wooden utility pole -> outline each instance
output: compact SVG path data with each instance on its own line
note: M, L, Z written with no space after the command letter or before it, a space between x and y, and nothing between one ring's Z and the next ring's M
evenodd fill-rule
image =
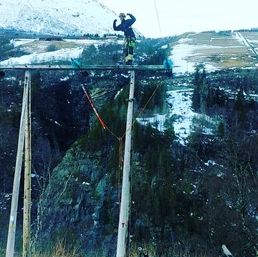
M116 257L126 257L127 255L128 228L130 208L130 203L131 199L130 192L130 171L131 149L131 137L132 133L133 111L134 92L135 82L135 71L131 71L130 86L129 100L128 105L127 118L126 129L125 146L124 157L123 172L122 191L120 207L119 221L118 230L118 235L117 246Z
M20 127L18 141L18 145L16 158L16 162L14 178L12 196L11 208L9 224L7 243L6 252L6 257L13 257L14 255L15 240L16 228L17 215L18 205L19 194L20 184L20 180L22 167L23 155L24 146L25 132L25 118L28 106L28 81L27 83L28 78L25 74L24 88L22 105L22 109L20 121ZM27 71L26 74L28 74Z
M28 102L25 115L25 155L24 178L24 195L23 216L23 257L29 257L30 255L30 237L31 215L31 76L30 72L26 72L25 77L27 81L28 93Z
M116 257L125 257L127 253L126 249L128 232L128 224L130 209L130 170L131 148L131 141L133 110L134 87L135 81L135 71L163 71L168 70L162 65L87 65L79 68L72 65L8 65L6 66L0 66L0 70L21 70L26 71L25 76L23 99L18 144L14 180L13 187L11 209L8 234L6 252L6 257L13 257L14 253L16 226L20 181L22 165L25 136L25 122L27 123L26 130L25 177L25 182L24 189L25 193L24 198L24 232L23 236L24 240L23 247L23 257L26 257L30 255L30 221L31 199L31 133L30 100L27 100L30 98L31 76L29 71L36 70L113 70L117 71L125 70L130 71L131 76L130 85L129 101L128 106L126 132L125 147L123 171L122 195L121 200L118 231L117 252Z

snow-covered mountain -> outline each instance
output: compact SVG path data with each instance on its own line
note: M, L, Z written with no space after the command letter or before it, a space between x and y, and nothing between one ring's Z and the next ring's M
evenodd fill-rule
M109 33L113 32L112 23L116 15L113 11L109 9L97 0L75 0L77 1L69 0L0 0L0 28L7 29L12 29L45 34L62 35L80 35L88 33L93 34L97 33L100 34Z

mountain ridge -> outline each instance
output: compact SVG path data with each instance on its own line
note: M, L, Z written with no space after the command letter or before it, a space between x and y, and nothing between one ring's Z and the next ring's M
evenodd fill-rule
M27 0L29 1L21 0L17 2L4 0L0 4L0 28L5 29L12 29L43 34L60 35L73 35L78 36L89 33L90 34L104 34L113 32L112 23L117 14L98 1L94 1L90 0L86 1L80 0L73 2L69 0L60 1L54 0ZM15 4L16 8L12 8Z

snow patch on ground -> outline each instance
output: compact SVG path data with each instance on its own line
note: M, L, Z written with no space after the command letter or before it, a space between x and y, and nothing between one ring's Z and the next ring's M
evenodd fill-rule
M64 41L66 42L70 42L75 44L84 45L93 45L97 46L104 43L104 42L100 40L84 39L66 39Z
M8 206L10 201L11 201L12 194L0 193L0 211L5 211L7 210L7 206Z
M156 114L151 117L143 118L137 118L137 120L140 124L145 125L150 124L152 127L157 129L161 132L163 132L170 127L170 123L173 128L178 142L185 146L188 142L188 138L193 131L194 131L196 127L200 128L202 133L206 135L214 135L214 127L217 123L213 119L206 115L197 113L193 111L192 106L192 99L193 89L189 88L185 88L187 89L182 89L167 91L167 98L166 100L169 106L168 112L165 114ZM204 125L201 124L204 122Z
M140 124L145 125L149 124L160 131L164 132L166 128L166 122L172 123L174 130L176 136L181 144L185 144L187 138L191 132L192 120L196 115L193 111L191 107L192 103L191 99L193 91L192 89L186 89L184 90L173 90L167 92L167 102L170 107L167 114L157 114L152 117L144 118L138 118L137 120Z
M216 164L216 162L212 160L208 160L205 164L204 162L204 165L209 166L215 166Z
M186 59L192 52L193 51L189 46L191 45L185 44L179 44L174 47L171 58L173 61L174 66L175 66L173 70L174 73L181 73L190 72L194 71L194 65L193 63L189 63Z
M163 49L167 49L168 47L168 45L164 45L160 48Z
M14 46L14 48L18 47L22 45L25 45L34 41L36 40L34 39L13 39L9 42Z
M249 38L249 42L258 44L258 40L250 39Z
M0 62L0 65L4 66L13 65L19 65L36 64L47 63L51 63L59 61L70 61L72 57L73 58L75 59L81 57L82 51L83 53L83 49L82 47L78 47L78 48L67 49L63 49L55 51L43 53L35 53L18 57L14 57L4 61Z
M170 106L172 106L169 111L169 118L172 120L175 133L175 135L179 138L181 143L184 144L186 138L190 135L191 131L191 129L192 121L195 116L195 114L192 109L192 99L191 99L193 91L192 89L187 89L189 90L176 90L168 91L167 93L167 97L168 95L167 101Z
M198 55L197 50L203 49L218 48L220 48L216 46L204 45L194 45L183 43L180 42L186 42L188 41L179 40L180 43L176 45L173 49L170 57L173 61L174 67L173 72L177 74L192 73L195 71L195 68L198 63L188 61L189 56L191 56ZM205 69L209 72L215 71L217 68L210 64L206 63L205 65Z
M144 118L137 118L137 120L140 124L145 125L151 124L151 126L157 129L162 132L166 131L165 130L166 114L162 115L160 114L156 114L152 117Z
M62 82L67 81L71 78L69 76L65 76L65 77L60 78L60 81L64 81Z

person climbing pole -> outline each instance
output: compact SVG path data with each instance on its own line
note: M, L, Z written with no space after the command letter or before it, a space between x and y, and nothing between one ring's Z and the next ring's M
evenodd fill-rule
M116 23L118 21L115 19L113 23L113 29L116 31L120 31L124 32L125 38L125 46L124 50L125 60L125 64L130 65L132 64L133 60L133 54L135 46L136 40L136 38L133 29L131 28L132 24L136 21L136 19L132 14L128 13L127 14L130 18L125 20L126 16L124 13L120 13L119 16L121 22L117 27Z

